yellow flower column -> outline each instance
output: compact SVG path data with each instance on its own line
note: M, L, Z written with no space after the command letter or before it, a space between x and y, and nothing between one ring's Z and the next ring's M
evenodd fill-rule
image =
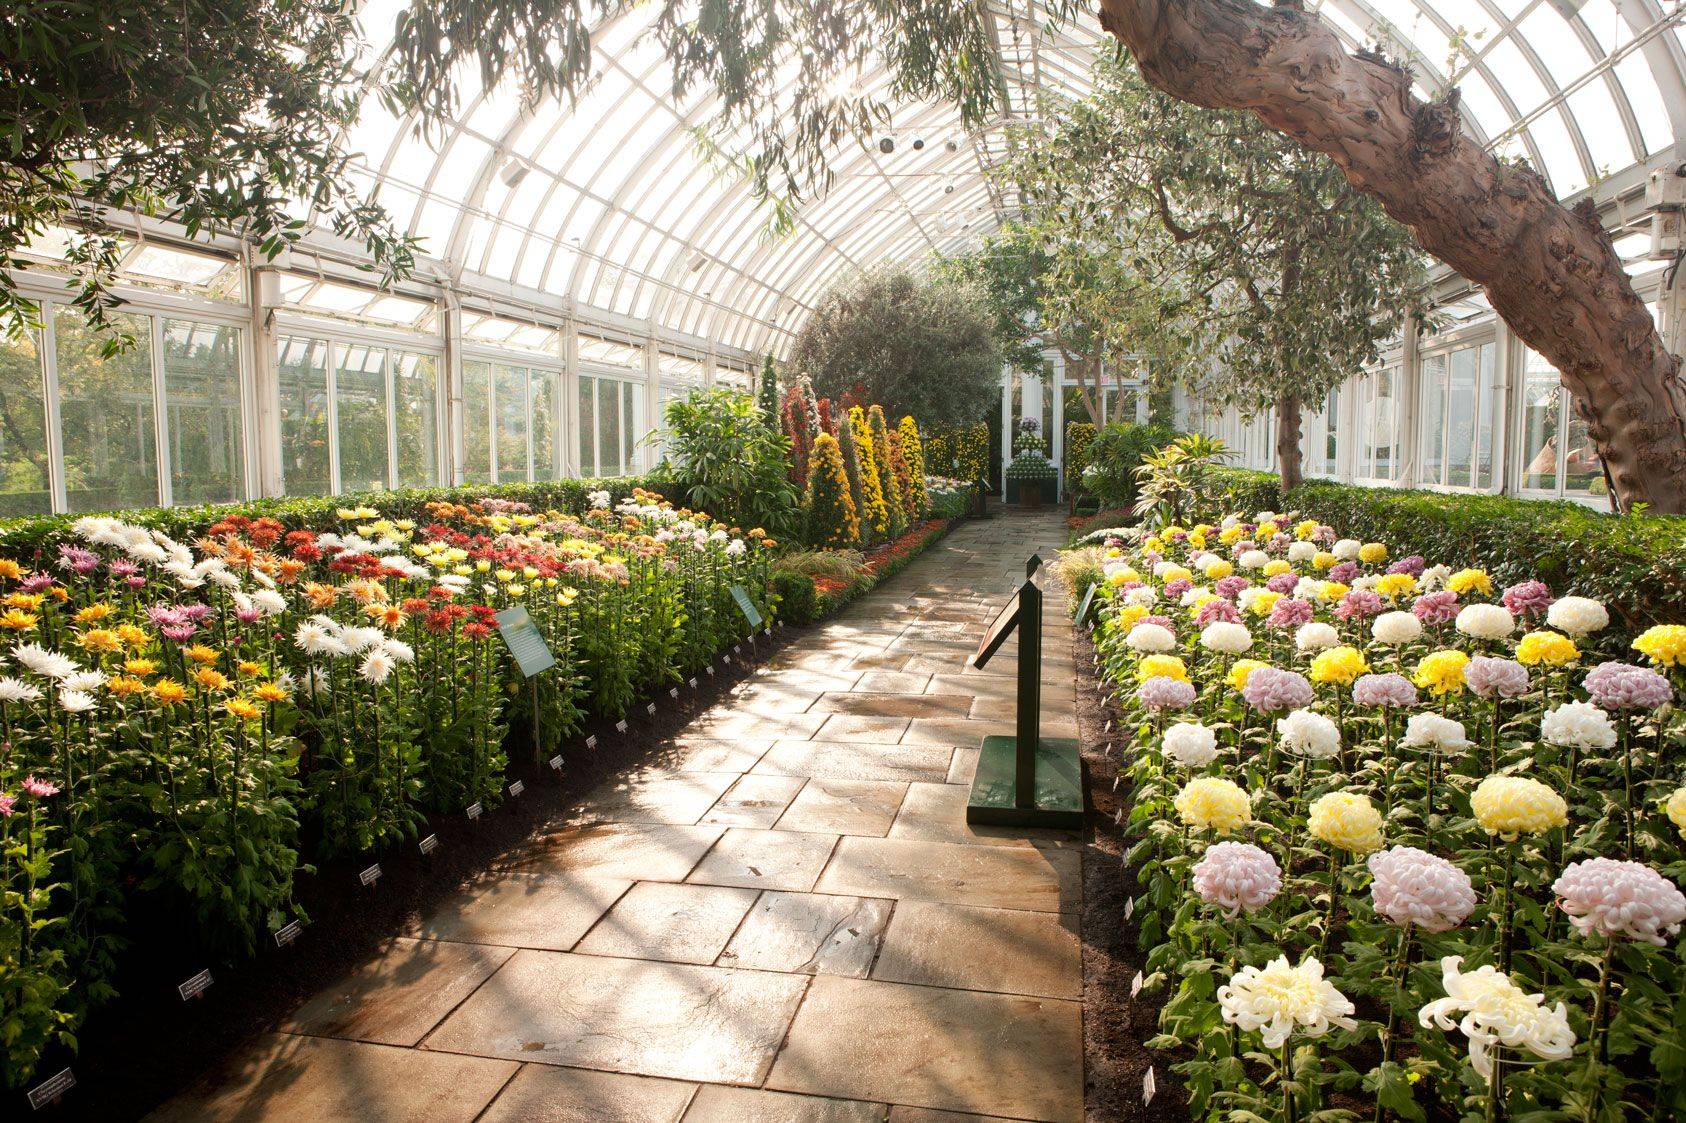
M849 420L860 463L860 483L862 494L859 512L863 536L883 541L889 537L891 528L890 515L882 488L879 464L880 456L874 441L865 411L856 405L849 410Z

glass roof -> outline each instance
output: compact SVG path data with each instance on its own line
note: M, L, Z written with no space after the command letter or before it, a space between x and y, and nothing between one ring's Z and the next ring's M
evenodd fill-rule
M791 232L773 237L767 215L737 175L709 165L694 132L717 109L711 95L671 98L668 63L646 32L658 6L639 5L595 29L592 79L576 97L524 108L515 90L464 88L458 118L428 130L388 113L372 90L347 144L368 190L462 289L601 311L672 339L708 340L748 352L779 351L824 290L849 269L961 249L996 226L1009 208L986 173L1006 156L1010 126L1086 92L1096 45L1110 42L1092 14L1054 27L1047 0L987 0L1002 60L1006 111L991 127L968 131L946 105L900 104L883 133L835 152L831 191L798 207ZM1670 149L1686 120L1685 0L1324 0L1318 9L1350 46L1380 43L1410 64L1421 97L1459 87L1469 132L1499 155L1527 158L1564 199ZM360 14L372 62L384 54L394 19L409 0L364 0ZM862 90L884 90L888 76L868 73L855 78Z

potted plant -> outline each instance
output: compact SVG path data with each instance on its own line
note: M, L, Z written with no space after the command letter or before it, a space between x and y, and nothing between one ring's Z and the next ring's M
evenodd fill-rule
M1014 457L1005 470L1005 479L1015 491L1019 504L1030 509L1042 506L1045 500L1052 497L1057 487L1058 471L1047 456L1045 442L1040 434L1040 423L1034 418L1025 418L1020 420L1013 444Z

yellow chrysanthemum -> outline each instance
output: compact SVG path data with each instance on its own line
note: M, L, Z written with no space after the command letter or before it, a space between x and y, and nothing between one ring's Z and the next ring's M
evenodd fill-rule
M1350 590L1350 586L1339 582L1327 581L1318 589L1318 595L1321 600L1332 603L1340 601Z
M106 679L105 688L111 694L121 699L145 692L147 688L146 684L138 678L120 675Z
M1139 573L1130 567L1123 567L1113 571L1108 577L1109 583L1115 587L1134 582L1140 582Z
M1143 548L1148 551L1161 554L1164 550L1164 543L1158 536L1150 536L1143 540Z
M132 658L124 662L124 671L130 675L143 678L148 677L156 673L157 665L154 660L143 658Z
M1314 568L1320 571L1325 571L1334 567L1340 561L1333 553L1326 551L1319 551L1313 556L1312 563Z
M1374 590L1377 594L1390 600L1412 595L1418 587L1418 580L1409 573L1390 573L1381 576L1376 582Z
M225 710L233 717L243 720L251 720L262 716L262 709L248 700L238 698L234 698L226 701L223 705Z
M1272 538L1279 530L1279 524L1272 520L1265 520L1258 524L1255 531L1255 538L1261 542Z
M105 603L95 603L78 610L73 618L76 623L84 625L101 622L108 618L113 612L112 606Z
M116 631L108 629L93 628L77 636L77 642L85 651L102 654L109 654L120 650L123 646L122 639Z
M1659 666L1676 666L1686 663L1686 625L1671 624L1652 626L1633 641L1631 646Z
M1282 600L1282 594L1269 590L1260 590L1251 600L1247 610L1253 615L1261 618L1268 616L1278 601Z
M1523 833L1538 834L1566 824L1568 806L1560 795L1543 783L1527 777L1492 775L1481 781L1471 796L1471 807L1480 826L1489 833L1512 839Z
M231 684L229 679L220 672L208 667L201 667L193 673L193 678L202 688L213 691L219 691L227 689Z
M30 611L38 610L44 602L45 598L42 594L15 592L5 597L3 602L6 607Z
M202 666L207 666L217 661L218 655L214 649L202 644L195 644L183 648L182 653L187 659Z
M1339 646L1324 650L1313 659L1310 669L1310 678L1317 683L1349 685L1360 675L1370 670L1369 666L1361 653L1351 646Z
M1221 544L1232 545L1241 539L1243 532L1239 525L1235 525L1224 529L1219 536Z
M1447 580L1446 588L1460 596L1473 592L1485 596L1491 596L1493 589L1493 584L1490 576L1485 570L1466 568L1453 573Z
M1278 558L1270 560L1263 568L1262 573L1267 578L1291 572L1292 568L1288 561Z
M1175 797L1174 806L1183 822L1192 827L1226 833L1242 829L1251 819L1250 799L1245 791L1229 780L1217 777L1198 777L1189 781Z
M1178 580L1193 580L1193 573L1183 566L1167 566L1160 576L1161 582L1168 583Z
M1232 665L1226 677L1227 684L1234 690L1238 692L1244 689L1249 676L1255 670L1268 664L1260 660L1243 658Z
M1207 548L1208 540L1206 534L1200 531L1194 531L1189 534L1188 540L1188 544L1191 549L1198 550Z
M1113 619L1116 628L1126 630L1149 613L1145 606L1134 604L1125 604L1119 606L1115 612Z
M0 628L21 632L35 628L39 621L39 617L35 614L15 609L9 609L0 614Z
M1359 553L1360 560L1367 564L1377 564L1387 559L1388 551L1386 545L1378 542L1364 543L1360 548Z
M187 696L186 688L180 683L169 679L165 679L155 683L150 688L151 692L158 701L166 705L176 704L185 700Z
M148 641L149 637L144 629L131 623L118 624L116 630L126 646L137 649L144 646Z
M1453 650L1440 650L1427 655L1418 663L1413 679L1416 685L1438 695L1463 692L1465 683L1464 673L1470 659L1464 652Z
M1579 652L1574 642L1567 637L1552 631L1537 631L1525 634L1518 642L1516 648L1516 660L1526 666L1543 665L1557 667L1571 664L1579 660Z
M1294 528L1294 537L1301 541L1310 541L1315 535L1319 524L1314 520L1307 519L1300 522Z
M1216 581L1232 575L1234 571L1234 566L1229 560L1220 559L1207 565L1205 569L1205 575L1209 580Z
M282 687L276 684L267 682L259 685L253 691L253 695L260 700L272 703L285 701L289 696L287 691Z
M1308 829L1312 836L1333 846L1357 854L1366 854L1379 849L1382 843L1382 818L1369 799L1361 794L1345 792L1331 792L1320 797L1310 805L1308 817Z
M21 578L24 572L20 564L14 560L0 558L0 578L11 580L17 580Z
M1186 682L1190 680L1185 664L1180 657L1160 654L1144 656L1138 665L1137 672L1138 681L1143 682L1155 677L1167 677Z
M267 670L262 664L247 660L237 664L236 669L239 674L250 677L259 677L267 675Z

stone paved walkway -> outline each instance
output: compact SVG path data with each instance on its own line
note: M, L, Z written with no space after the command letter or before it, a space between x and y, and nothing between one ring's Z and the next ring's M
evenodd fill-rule
M1016 640L982 673L965 665L984 626L1038 548L1048 557L1064 531L1057 515L1011 515L965 524L907 570L760 669L675 739L661 759L602 788L573 823L513 855L375 958L298 1009L288 1022L159 1111L162 1119L704 1121L930 1121L986 1118L1081 1120L1083 1109L1078 851L1071 836L967 828L963 811L982 736L1011 730ZM1044 734L1077 736L1069 625L1052 582L1044 651Z

